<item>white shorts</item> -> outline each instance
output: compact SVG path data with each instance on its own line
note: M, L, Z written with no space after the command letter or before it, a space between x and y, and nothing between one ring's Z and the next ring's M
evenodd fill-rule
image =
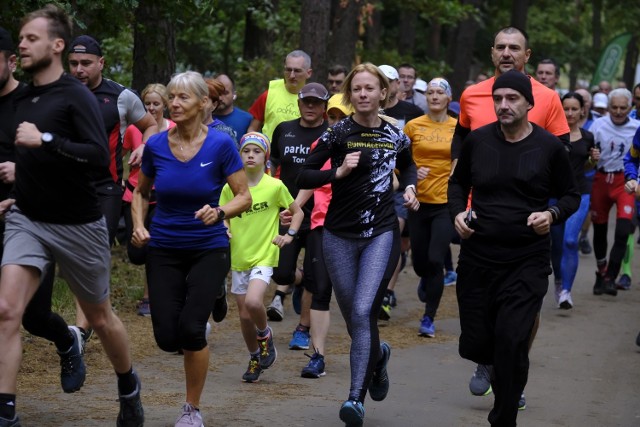
M232 281L231 292L232 294L245 295L247 292L249 283L251 280L258 279L262 280L267 285L269 284L273 273L273 267L256 266L249 270L239 271L232 271Z

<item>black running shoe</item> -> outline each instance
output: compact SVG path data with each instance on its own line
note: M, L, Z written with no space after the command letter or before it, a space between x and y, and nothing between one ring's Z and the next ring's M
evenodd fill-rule
M117 418L117 427L143 427L144 423L144 412L141 401L140 395L141 387L141 383L137 373L133 371L136 381L136 390L130 395L125 396L119 395L120 407L120 411Z

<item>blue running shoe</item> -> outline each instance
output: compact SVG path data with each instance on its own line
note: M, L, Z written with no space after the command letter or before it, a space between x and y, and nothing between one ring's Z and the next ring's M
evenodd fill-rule
M257 339L260 351L260 368L264 370L272 366L275 362L277 358L277 351L274 344L273 336L273 332L271 328L267 326L268 334L264 337L257 337Z
M630 290L631 286L631 278L630 276L626 274L622 274L619 278L618 282L616 285L618 290Z
M519 400L518 406L518 410L520 410L521 411L526 409L526 401L525 396L523 391Z
M484 396L492 393L491 378L493 374L493 367L489 365L484 365L478 364L474 373L469 383L469 388L471 393L476 396Z
M310 334L308 330L301 330L298 328L293 332L293 336L289 344L289 349L294 350L305 350L309 349L310 338Z
M57 351L60 358L61 374L61 385L65 393L72 393L79 390L83 386L86 376L86 368L83 359L82 334L78 328L70 325L69 330L73 338L73 343L70 349L64 353Z
M17 415L15 415L13 419L10 420L5 418L0 417L0 427L21 427L21 425L19 419Z
M444 286L452 286L456 284L457 278L457 273L454 271L447 271L444 277Z
M373 373L371 381L368 388L371 399L375 401L381 401L385 399L388 393L390 383L389 380L387 370L387 365L390 357L391 349L388 343L382 342L380 346L382 353L382 358L378 363Z
M326 374L325 367L324 356L322 355L316 350L313 355L304 354L310 359L307 366L302 369L301 377L306 378L319 378Z
M435 327L432 319L428 316L424 316L421 321L421 323L419 329L419 335L425 337L434 338L435 336Z
M346 400L342 405L339 414L340 419L344 422L346 427L361 427L364 421L365 411L363 404L361 402L354 400Z

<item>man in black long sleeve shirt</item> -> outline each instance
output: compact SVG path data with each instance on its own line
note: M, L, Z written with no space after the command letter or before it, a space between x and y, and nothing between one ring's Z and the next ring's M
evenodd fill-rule
M91 171L107 166L109 158L106 135L95 97L76 79L63 73L62 56L71 34L71 21L63 11L52 4L26 15L20 33L19 49L22 69L32 75L32 83L17 95L15 102L16 185L14 198L0 202L0 212L5 214L6 227L0 284L0 405L0 425L20 425L14 409L21 354L20 322L27 304L37 290L42 275L54 259L76 296L101 342L117 374L120 405L117 426L142 426L144 418L140 397L140 383L132 367L127 334L122 323L112 310L109 298L110 253L106 225L98 206L96 193L91 181ZM74 343L63 363L62 384L66 392L76 391L82 384L84 375L79 334L75 334Z
M509 71L496 79L493 88L494 105L498 121L470 133L464 142L458 164L450 180L448 192L449 208L457 231L463 239L458 266L457 294L460 313L461 332L459 351L461 356L480 364L494 366L491 382L495 397L494 407L489 416L491 426L515 426L519 400L528 376L528 345L535 319L548 286L548 276L551 272L549 231L552 223L563 221L579 207L580 197L566 151L558 138L528 121L528 112L534 103L529 79L517 71ZM471 187L473 191L470 213L466 208ZM549 208L549 198L557 198L557 203Z

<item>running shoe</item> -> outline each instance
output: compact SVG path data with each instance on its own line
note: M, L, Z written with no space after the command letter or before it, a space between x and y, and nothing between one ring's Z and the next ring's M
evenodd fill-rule
M310 359L307 365L303 368L301 373L301 377L306 378L319 378L326 375L325 368L324 356L322 355L316 350L313 355L309 355L305 353L305 356L309 357Z
M214 302L214 306L212 310L212 317L214 322L218 323L222 322L225 318L227 314L228 310L227 291L226 280L222 287L219 295Z
M21 427L21 425L19 419L17 415L15 415L15 417L11 420L4 418L0 417L0 427Z
M476 396L485 396L492 393L491 380L492 373L493 367L489 365L484 365L478 364L474 373L469 383L469 388L471 393Z
M303 330L296 328L293 333L293 336L289 344L289 350L305 350L309 349L310 338L310 334L308 330Z
M382 305L379 312L378 319L381 320L385 321L389 321L391 317L390 312L391 314L391 307L389 299L388 295L387 297L386 295L383 299Z
M587 236L586 235L583 237L581 236L579 240L579 249L582 254L587 255L592 253L592 248Z
M573 308L573 304L571 296L571 292L566 290L562 290L559 299L559 308L567 310Z
M630 276L626 274L622 274L619 278L619 279L616 285L618 290L630 290L631 284L632 281Z
M518 410L525 410L526 408L526 401L524 393L524 391L521 395L521 396L518 403Z
M596 295L601 295L604 291L604 276L598 272L596 272L596 280L593 289L593 294Z
M422 319L421 322L419 329L419 335L425 337L434 338L435 336L435 326L432 319L428 316L425 315Z
M368 388L371 399L375 401L381 401L385 399L388 393L390 384L388 376L387 367L391 352L391 349L388 343L382 342L380 346L382 353L382 358L378 363L374 371Z
M444 286L453 286L456 284L457 278L457 273L454 271L447 271L444 277Z
M140 316L147 317L151 315L150 310L149 298L143 298L138 302L137 307L137 314Z
M339 414L340 419L344 422L346 427L358 427L362 426L364 421L365 411L364 407L362 403L356 400L346 400L342 405Z
M291 301L292 299L292 305L296 314L300 315L301 311L302 299L304 289L302 285L296 285L298 286L294 286L294 290L293 291Z
M615 283L613 278L607 276L604 278L603 285L603 292L608 295L615 296L617 295L617 287Z
M393 308L395 308L397 305L397 299L394 291L387 290L387 296L389 299L389 305Z
M119 394L120 410L117 420L117 427L143 427L144 423L144 412L140 398L141 384L140 380L136 372L133 371L136 381L136 389L132 394L125 396Z
M182 408L182 413L177 419L175 423L175 427L204 427L203 420L199 410L190 404L185 403Z
M259 381L259 377L262 372L260 365L260 356L252 356L249 362L248 368L242 377L242 381L249 383L254 383Z
M272 366L275 362L277 358L277 351L274 344L273 337L273 332L271 328L267 326L268 334L264 337L258 337L257 339L260 351L260 366L262 370L267 369Z
M65 393L72 393L79 390L84 383L86 376L86 368L83 359L82 336L79 328L70 325L69 330L73 338L73 343L70 349L63 353L58 351L60 359L61 373L60 375L62 388Z
M80 332L81 332L82 344L82 348L83 354L84 354L86 347L88 343L92 337L94 332L92 328L88 328L85 330L81 328L77 327Z
M275 295L266 312L269 320L274 321L282 321L284 318L284 310L281 297L279 295Z

